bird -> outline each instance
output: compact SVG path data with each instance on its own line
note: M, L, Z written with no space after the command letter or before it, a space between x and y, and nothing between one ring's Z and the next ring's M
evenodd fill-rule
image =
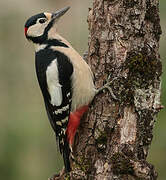
M87 112L89 106L97 92L96 87L95 89L93 74L89 66L86 62L72 46L69 42L60 35L57 30L57 23L60 18L68 11L70 7L65 7L53 13L46 12L40 13L29 18L26 22L24 28L24 32L27 39L34 44L35 50L35 61L36 73L39 85L42 93L47 114L51 125L55 133L58 146L64 160L65 172L71 172L70 157L72 151L72 147L74 140L75 135L80 123L81 118L85 112Z

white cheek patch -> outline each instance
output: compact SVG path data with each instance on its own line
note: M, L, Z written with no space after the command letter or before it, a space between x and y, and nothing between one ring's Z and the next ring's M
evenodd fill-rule
M60 106L62 103L62 93L61 86L59 82L58 74L57 59L55 59L48 67L46 71L46 77L48 88L49 93L51 97L51 104L55 106Z
M44 31L46 27L48 24L46 23L47 24L42 24L39 23L35 24L28 28L27 35L32 37L36 37L41 36L44 34Z

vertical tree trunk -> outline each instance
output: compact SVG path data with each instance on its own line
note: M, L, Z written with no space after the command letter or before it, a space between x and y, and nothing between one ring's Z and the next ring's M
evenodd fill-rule
M83 119L76 138L74 148L75 161L72 164L73 170L70 174L71 179L87 179L130 180L141 179L150 180L157 179L157 174L153 166L146 161L147 154L153 137L152 132L157 113L161 110L160 99L160 79L162 68L159 53L159 40L161 32L159 14L159 0L93 0L93 8L89 10L88 20L90 33L89 38L89 49L87 61L91 66L94 76L95 83L98 88L105 84L107 79L110 78L112 90L117 99L113 98L107 89L102 93L96 96L87 115Z

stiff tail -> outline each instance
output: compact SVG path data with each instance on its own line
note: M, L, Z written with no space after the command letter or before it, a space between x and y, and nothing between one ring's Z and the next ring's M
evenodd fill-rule
M65 138L64 146L63 151L63 157L65 168L66 173L71 171L70 160L69 161L71 151L69 145L68 141L67 143L67 138Z

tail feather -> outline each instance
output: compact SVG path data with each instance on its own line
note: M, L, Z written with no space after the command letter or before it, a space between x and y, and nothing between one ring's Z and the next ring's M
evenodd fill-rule
M67 143L67 138L65 138L64 146L63 151L63 158L65 167L65 171L68 172L72 171L71 170L70 161L70 155L71 151L69 145L68 141Z

